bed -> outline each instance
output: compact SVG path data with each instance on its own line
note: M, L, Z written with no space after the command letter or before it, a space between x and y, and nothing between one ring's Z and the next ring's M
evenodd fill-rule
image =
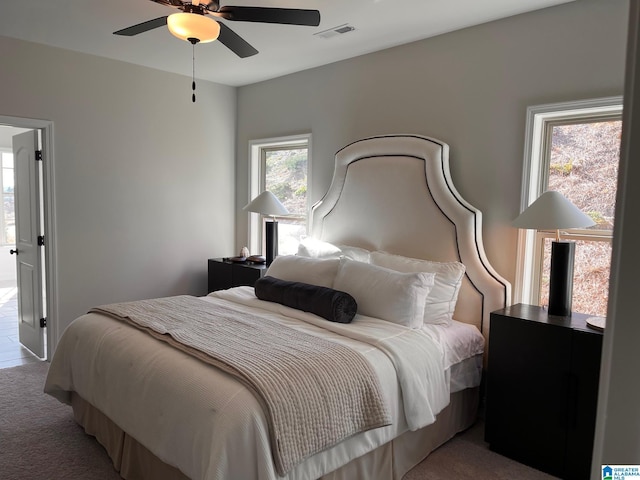
M44 391L72 406L76 420L103 445L123 478L169 479L398 479L440 445L474 423L490 312L510 304L510 285L489 264L482 245L482 214L462 199L450 180L447 144L418 135L390 135L364 139L348 145L336 154L333 180L324 198L313 207L310 221L311 236L294 259L276 259L267 273L288 284L287 293L307 284L319 285L314 292L334 289L358 300L358 312L350 323L330 322L306 310L255 296L259 288L239 287L196 299L177 298L199 311L220 310L259 323L266 338L270 331L315 338L327 348L362 358L385 408L376 408L379 418L358 430L347 430L343 439L307 449L293 459L279 453L281 437L274 437L273 413L252 387L222 366L174 344L160 329L153 334L112 315L115 310L96 309L74 321L64 333L52 361ZM413 305L407 316L413 323L422 292L430 292L440 274L422 272L423 262L463 265L453 301L447 304L454 317L440 323L423 322L424 298L418 325L397 324L392 316L402 317L406 303ZM409 342L424 342L424 356L403 353ZM365 281L386 277L383 295ZM328 265L337 270L324 280L312 281ZM408 290L419 292L406 302L402 300ZM293 448L311 441L299 436ZM294 427L307 424L306 418L294 421ZM263 348L241 345L249 352ZM300 399L293 408L306 409ZM323 370L340 368L340 361ZM225 339L221 348L233 342ZM403 288L405 279L412 288Z

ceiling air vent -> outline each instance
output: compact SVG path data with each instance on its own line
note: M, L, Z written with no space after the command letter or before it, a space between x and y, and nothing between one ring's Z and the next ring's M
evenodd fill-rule
M334 37L338 35L344 34L355 30L355 27L348 24L344 24L339 26L313 34L316 36L321 38L328 39Z

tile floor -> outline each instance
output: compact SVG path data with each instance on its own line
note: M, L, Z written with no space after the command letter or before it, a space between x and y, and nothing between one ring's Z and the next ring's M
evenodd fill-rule
M0 288L0 368L6 368L41 361L19 343L18 334L17 288L12 287Z

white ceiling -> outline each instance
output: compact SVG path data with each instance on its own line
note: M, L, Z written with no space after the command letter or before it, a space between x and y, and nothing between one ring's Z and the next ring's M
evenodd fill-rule
M233 86L245 85L395 46L493 20L568 2L573 0L283 0L228 0L230 5L317 9L322 13L320 27L231 22L225 23L261 53L242 60L218 42L196 46L196 77ZM178 10L147 0L0 0L0 35L96 55L190 76L192 71L192 48L189 43L176 39L163 27L132 37L114 36L112 32L148 20L173 13ZM344 24L355 26L355 31L326 40L313 34Z

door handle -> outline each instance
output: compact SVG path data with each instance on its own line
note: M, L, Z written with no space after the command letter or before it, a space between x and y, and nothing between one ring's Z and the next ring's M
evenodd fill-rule
M18 253L18 249L11 249L10 252L10 254L14 254L18 255L19 251Z

